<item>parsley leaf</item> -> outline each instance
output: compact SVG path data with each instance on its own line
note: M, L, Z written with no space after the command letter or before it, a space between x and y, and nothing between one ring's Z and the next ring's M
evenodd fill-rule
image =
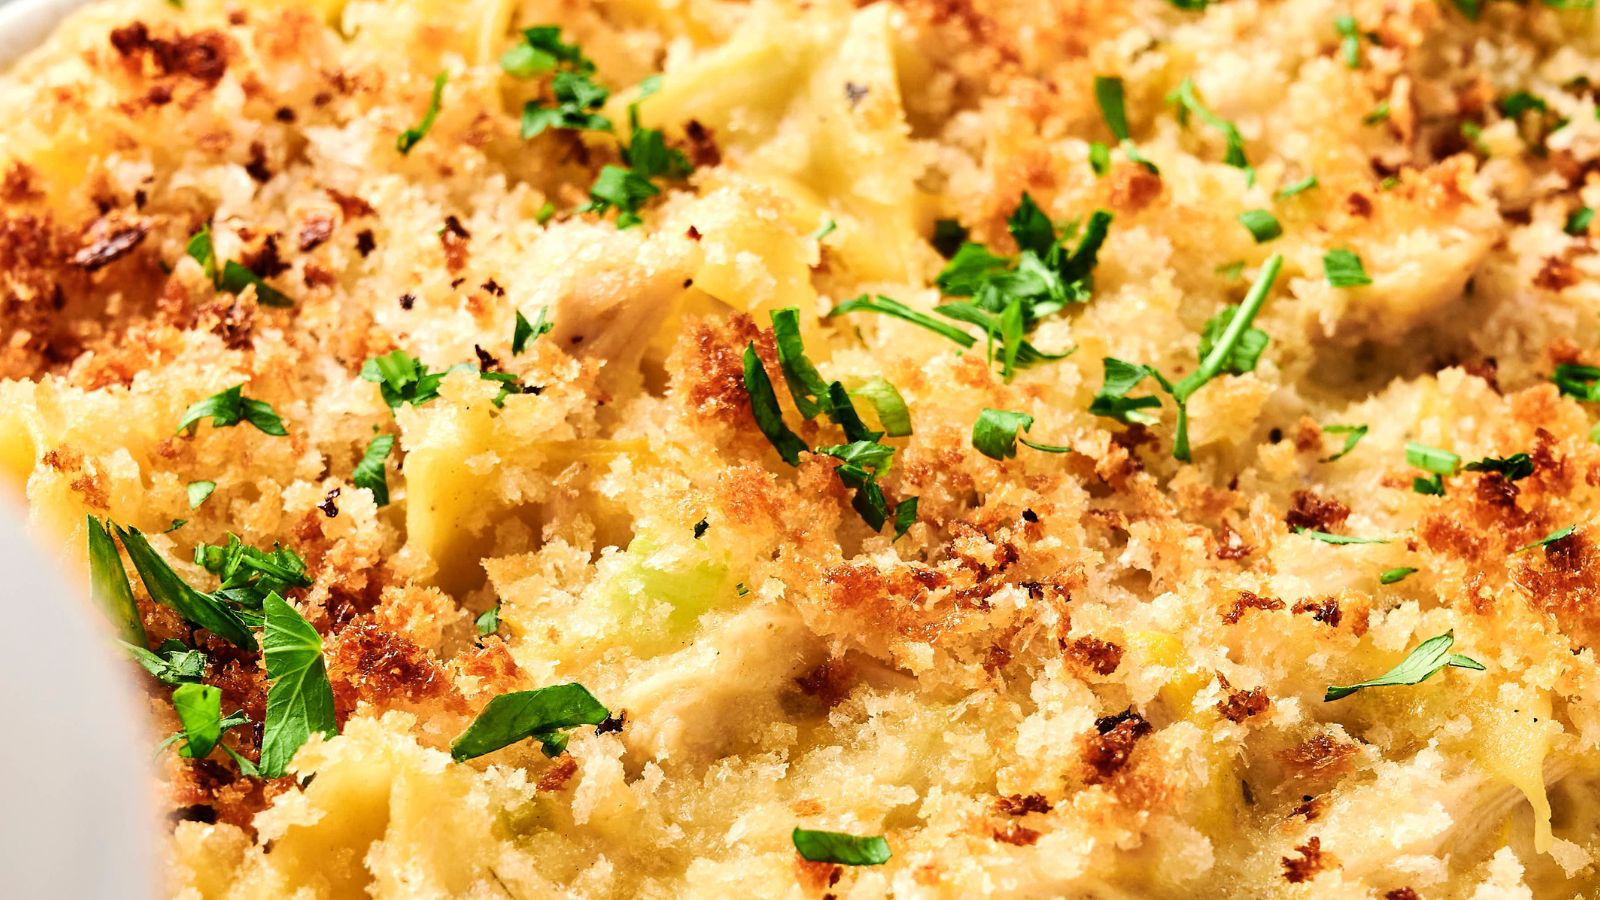
M1566 220L1563 230L1567 235L1577 237L1586 235L1595 216L1595 209L1585 206L1572 212Z
M1600 402L1600 367L1572 364L1559 364L1552 375L1552 381L1556 384L1561 395L1573 397L1584 402Z
M1380 576L1380 583L1386 585L1394 584L1419 571L1416 567L1397 567L1383 572Z
M496 633L500 626L499 614L500 610L500 603L486 610L475 619L475 626L477 634L481 636L486 636Z
M851 396L864 398L874 407L880 424L888 436L895 437L910 436L913 432L909 409L903 397L894 385L880 376L876 376L849 392Z
M646 201L660 193L659 189L646 177L630 169L612 164L605 164L590 191L590 200L581 210L603 214L614 207L619 210L617 224L620 229L643 223L638 211Z
M443 91L448 78L448 72L440 71L435 77L429 104L421 120L415 127L405 130L398 136L396 144L398 151L402 154L408 154L417 143L431 130L440 110Z
M1286 199L1318 186L1319 182L1315 175L1309 175L1279 189L1274 196L1278 199Z
M1325 463L1337 460L1350 453L1369 431L1368 425L1346 425L1334 424L1321 427L1323 433L1340 434L1345 434L1343 447L1337 452L1320 460Z
M1341 36L1341 52L1346 66L1351 69L1359 68L1361 60L1360 32L1356 21L1352 15L1339 15L1334 20L1335 28Z
M225 718L220 714L221 690L214 686L195 683L185 683L176 687L172 695L172 703L184 729L173 737L186 741L178 750L179 755L186 758L203 759L210 755L220 742L223 731L228 728L249 724L249 719L240 711Z
M1512 555L1517 554L1542 546L1546 546L1570 536L1577 530L1577 525L1570 525L1566 527L1553 532L1540 539L1515 550Z
M1463 467L1465 471L1499 473L1508 481L1516 481L1534 474L1534 466L1530 455L1526 453L1516 453L1506 457L1487 457L1467 464Z
M186 491L190 509L196 509L209 498L216 488L216 483L208 480L201 480L187 483Z
M1267 210L1253 209L1241 212L1237 219L1250 231L1256 243L1265 243L1280 237L1283 233L1281 225L1274 215Z
M1174 92L1167 97L1167 102L1178 106L1179 123L1187 126L1189 114L1193 115L1223 135L1226 146L1224 160L1226 164L1247 171L1247 183L1253 183L1254 175L1246 157L1242 135L1233 123L1215 114L1200 101L1191 78L1185 78Z
M856 866L885 864L892 855L887 841L881 836L855 836L843 833L802 829L797 827L792 832L792 841L799 855L807 861Z
M144 647L146 635L138 608L133 596L128 578L115 542L103 523L90 514L86 518L88 554L90 566L91 592L95 601L105 611L123 640Z
M1455 453L1409 441L1405 446L1405 456L1408 464L1441 475L1454 475L1460 465L1461 457Z
M759 428L782 458L790 465L798 465L800 453L807 449L805 443L786 426L770 379L751 341L743 354L744 383L751 402L752 412Z
M1239 336L1230 355L1224 359L1221 371L1229 374L1240 375L1254 370L1269 341L1268 335L1262 331L1251 327L1245 329ZM1198 358L1203 362L1226 333L1239 309L1238 305L1230 305L1208 319L1203 328L1198 349Z
M1016 457L1019 432L1029 432L1034 421L1034 416L1015 411L984 408L975 423L972 434L972 445L986 456L998 460ZM1070 452L1070 448L1034 443L1023 438L1021 443L1038 450L1055 453Z
M320 635L299 613L276 593L269 593L264 600L265 626L263 634L263 653L269 686L259 767L262 775L268 778L282 776L295 754L314 732L332 736L338 733L332 689L327 674Z
M313 582L306 572L304 560L294 551L276 544L270 553L244 544L237 536L230 533L226 544L221 546L200 543L195 547L194 562L222 580L213 596L249 610L260 610L267 594L287 592L290 588L311 586Z
M1340 535L1309 529L1302 526L1294 526L1293 532L1324 543L1336 545L1373 544L1386 544L1392 542L1388 539L1381 539L1363 538Z
M1089 408L1091 414L1111 418L1125 424L1154 425L1157 421L1156 417L1140 410L1159 407L1162 403L1156 396L1132 397L1126 396L1147 377L1155 375L1154 370L1146 366L1131 363L1108 356L1103 361L1104 372L1102 388L1094 397Z
M444 378L452 372L459 370L475 370L470 364L460 363L439 372L430 372L427 365L404 350L396 350L387 354L370 358L364 363L359 375L361 379L378 384L382 398L392 411L397 411L402 404L421 405L436 398Z
M898 301L883 295L863 295L839 304L826 315L830 318L857 311L868 311L892 316L922 327L955 342L965 348L970 348L977 342L973 336L961 329L920 312Z
M918 497L913 496L904 499L896 505L894 512L895 541L904 536L911 526L915 523L919 501Z
M530 323L520 310L516 311L513 338L511 347L513 355L519 355L524 352L530 340L534 340L553 329L553 323L547 320L548 306L540 306L534 321Z
M1454 641L1453 630L1424 641L1402 661L1382 676L1349 686L1328 686L1324 697L1325 703L1337 700L1363 689L1375 687L1413 685L1421 683L1448 666L1452 666L1481 671L1486 670L1484 665L1467 657L1447 652Z
M389 497L386 475L386 461L394 446L396 438L393 434L380 434L373 437L366 447L363 457L352 470L352 481L356 487L368 489L372 493L376 506L388 505Z
M550 106L537 99L527 101L523 107L520 130L521 139L526 140L536 136L548 128L576 130L611 131L613 126L610 120L594 111L603 105L610 95L609 89L595 83L585 73L564 71L556 74L550 83L556 105Z
M187 683L198 683L204 675L207 658L200 650L192 649L174 639L168 639L154 652L143 647L125 641L120 644L133 660L162 683L174 686Z
M1372 125L1386 121L1390 118L1391 112L1389 100L1385 99L1377 104L1374 108L1364 115L1362 119L1363 124Z
M238 614L219 597L199 592L183 581L170 566L149 544L143 534L133 527L125 528L112 524L153 601L175 610L187 622L210 631L241 648L252 651L257 648L255 637Z
M895 448L872 441L862 440L843 445L817 448L815 452L819 454L833 456L850 464L869 471L875 475L887 470L891 466Z
M185 247L185 254L199 262L206 276L212 280L214 288L239 295L252 284L256 287L257 301L262 305L274 307L293 307L293 302L289 297L273 288L248 268L234 261L226 261L219 272L214 249L213 238L208 224L190 238Z
M268 403L263 401L242 396L242 383L191 405L186 410L176 431L177 435L195 431L200 420L209 416L213 428L232 427L244 420L263 433L274 436L286 436L287 432L280 418Z
M802 417L809 419L830 408L829 387L805 353L800 328L797 308L788 307L771 312L771 318L779 363L791 396Z
M1123 150L1128 159L1145 167L1150 173L1159 175L1158 167L1140 153L1132 139L1126 116L1124 83L1121 77L1096 76L1094 80L1094 93L1103 118L1108 128L1118 140L1119 148ZM1093 166L1094 151L1091 147L1091 165Z
M1367 275L1360 257L1350 250L1341 248L1327 251L1322 259L1326 280L1330 286L1338 288L1363 286L1372 284L1371 278Z
M597 725L609 718L609 710L601 704L581 684L570 683L495 696L467 729L451 745L452 758L458 762L478 757L529 738L539 739L546 756L556 756L566 745L566 730L585 724Z
M594 64L585 57L577 45L563 43L560 39L560 27L555 25L545 25L523 29L523 41L514 45L503 53L499 61L501 67L507 74L517 78L529 78L548 73L563 64L578 72L594 72Z

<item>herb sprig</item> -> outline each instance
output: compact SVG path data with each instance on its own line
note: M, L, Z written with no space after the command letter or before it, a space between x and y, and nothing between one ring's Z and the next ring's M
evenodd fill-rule
M1468 657L1448 652L1454 641L1453 630L1424 641L1396 666L1379 677L1347 686L1329 686L1325 693L1324 702L1335 701L1361 690L1375 687L1413 685L1423 682L1445 668L1451 666L1480 671L1486 670L1484 665Z

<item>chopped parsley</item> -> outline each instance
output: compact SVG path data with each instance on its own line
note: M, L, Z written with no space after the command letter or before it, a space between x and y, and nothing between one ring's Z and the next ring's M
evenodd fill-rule
M307 574L304 559L294 551L277 544L268 552L244 544L237 536L230 533L225 545L197 544L193 562L222 580L213 596L243 609L260 612L268 594L288 592L291 588L312 586L313 581Z
M887 436L894 437L910 436L913 432L909 409L903 397L895 386L881 376L876 376L849 392L850 396L863 398L872 404L881 426Z
M1335 27L1341 37L1340 45L1343 58L1346 66L1351 69L1359 68L1361 61L1361 55L1360 32L1356 21L1352 15L1339 15L1334 20Z
M129 644L136 644L142 648L146 642L146 634L117 545L104 524L91 514L86 517L88 554L90 566L91 592L94 600L105 612L115 627L118 635Z
M640 123L638 111L639 103L659 88L659 76L654 76L642 83L639 99L629 105L630 135L629 142L621 151L623 165L604 165L590 191L590 200L579 211L603 214L613 208L618 210L616 222L618 229L642 224L639 212L645 202L661 192L652 179L682 180L692 173L694 167L682 151L667 147L663 133L657 129L645 128Z
M1463 465L1464 470L1473 472L1498 473L1508 481L1516 481L1532 475L1534 471L1534 466L1530 455L1526 453L1516 453L1506 457L1488 457Z
M1572 212L1566 219L1563 230L1569 236L1579 237L1587 234L1595 215L1595 209L1585 206Z
M1546 546L1570 536L1577 530L1577 525L1571 525L1553 532L1538 540L1521 547L1512 552L1516 554L1521 553L1542 546Z
M537 99L527 101L523 108L519 135L525 140L536 136L548 128L574 130L611 131L613 126L610 120L596 112L610 96L610 90L595 83L583 72L564 71L554 74L551 84L555 105L548 105Z
M1315 175L1309 175L1279 189L1274 196L1278 199L1286 199L1318 186L1319 182Z
M916 520L919 501L919 497L913 496L905 499L896 505L894 512L895 541L903 537Z
M1335 534L1309 529L1302 526L1293 526L1293 532L1324 543L1336 545L1385 544L1390 543L1389 539L1362 538Z
M813 240L820 242L838 228L837 223L833 218L828 218L813 232L808 236Z
M1193 394L1222 373L1239 374L1253 370L1268 340L1265 333L1250 326L1264 302L1282 266L1283 256L1274 253L1267 261L1241 304L1224 310L1208 322L1202 334L1199 348L1200 366L1196 371L1174 383L1153 368L1108 357L1104 359L1104 383L1088 408L1091 413L1112 418L1119 422L1152 425L1157 419L1143 410L1161 406L1160 399L1154 396L1130 397L1131 391L1147 377L1152 378L1173 400L1178 411L1172 456L1182 461L1191 461L1187 404Z
M1362 123L1368 125L1374 125L1388 120L1391 112L1389 100L1386 99L1381 101L1371 110L1363 116Z
M1110 171L1110 153L1109 148L1104 142L1094 141L1089 144L1088 158L1092 172L1098 177L1102 177Z
M799 464L799 454L807 449L806 445L784 422L774 389L752 341L747 346L743 355L744 384L751 402L752 412L758 427L786 463L792 466Z
M293 307L293 301L286 295L267 285L265 281L244 265L234 261L225 261L219 269L215 254L209 223L189 239L185 248L185 254L198 262L206 275L212 282L215 289L241 295L247 287L255 286L257 301L262 305L274 307Z
M175 688L172 695L173 705L183 729L166 740L161 747L180 741L184 743L178 749L179 755L186 758L205 759L220 745L223 732L230 728L249 724L249 718L240 710L224 718L221 714L221 690L213 686L195 683L185 683ZM222 745L239 766L244 775L258 775L254 766L237 753Z
M1368 432L1370 428L1366 425L1350 425L1334 424L1321 427L1324 434L1345 434L1344 443L1341 449L1335 453L1320 460L1325 463L1340 459L1351 452Z
M1185 78L1178 87L1167 99L1168 104L1177 104L1177 113L1180 124L1187 126L1190 114L1223 135L1226 146L1224 160L1225 164L1244 170L1247 176L1247 185L1254 182L1254 172L1247 160L1242 136L1233 123L1215 114L1200 101L1191 78Z
M499 614L501 606L498 602L496 605L486 610L475 619L475 626L478 636L487 636L496 633L500 626Z
M984 408L973 426L972 445L986 456L998 460L1014 458L1017 452L1016 445L1019 439L1019 432L1029 432L1035 418L1028 414L1015 411ZM1071 448L1032 442L1026 438L1021 438L1021 443L1042 452L1057 453L1071 452Z
M1431 478L1416 477L1413 481L1413 489L1416 493L1442 496L1445 492L1443 484L1443 477L1456 474L1461 462L1460 456L1451 452L1409 441L1405 446L1405 455L1408 465L1423 469L1431 473Z
M566 44L560 40L560 27L555 25L544 25L522 29L523 40L503 53L499 61L502 70L515 78L530 78L549 73L559 66L569 67L573 71L587 73L594 71L594 64L585 57L578 45Z
M1096 76L1094 80L1094 93L1104 121L1128 159L1143 166L1151 173L1159 175L1159 170L1155 164L1140 153L1131 138L1131 134L1127 121L1125 103L1125 89L1123 79L1119 77Z
M397 436L390 434L380 434L373 437L366 447L362 458L352 470L352 482L358 488L365 488L370 491L377 506L388 505L389 495L386 474L386 461L393 449Z
M208 480L199 480L186 484L186 493L190 509L196 509L209 498L216 488L216 483Z
M826 382L805 354L796 308L784 308L771 313L780 366L791 396L802 416L809 420L822 413L843 430L849 444L817 448L812 452L836 457L842 461L834 470L841 483L854 491L852 506L873 531L879 531L892 515L876 478L890 467L895 448L879 443L884 433L866 428L841 381ZM805 443L785 425L775 392L752 342L744 354L744 381L758 427L788 464L798 465L800 451L808 449ZM880 378L865 388L885 429L910 434L909 413L897 390ZM915 516L916 498L905 498L893 511L899 538Z
M1332 287L1340 288L1366 286L1373 283L1365 270L1361 258L1351 250L1340 248L1327 251L1323 257L1323 265L1326 281Z
M1280 237L1283 233L1281 225L1274 215L1270 211L1259 209L1253 209L1242 212L1237 218L1250 232L1257 243L1265 243Z
M581 725L599 725L610 716L609 710L601 704L581 684L569 683L532 690L509 693L494 697L467 729L451 744L451 756L458 762L481 756L529 738L538 740L546 756L555 756L565 750L569 730Z
M314 732L333 737L338 732L332 689L327 675L321 636L297 611L276 593L269 593L264 600L265 620L263 636L263 655L269 684L259 768L265 777L277 777L282 775L295 754Z
M1501 99L1498 103L1498 107L1504 116L1514 119L1519 118L1526 113L1532 111L1543 113L1548 111L1548 105L1543 99L1527 91L1517 91Z
M186 410L176 431L177 434L193 433L201 420L209 416L213 428L232 427L244 420L263 433L274 436L284 436L288 433L280 418L267 402L242 396L243 382L192 405Z
M1364 689L1376 687L1414 685L1426 680L1443 669L1451 666L1481 671L1486 670L1484 665L1470 658L1448 652L1454 641L1453 630L1423 641L1402 661L1382 676L1348 686L1328 686L1324 697L1325 703L1337 700Z
M237 611L223 597L203 593L189 586L149 544L144 535L135 528L112 525L153 601L175 610L185 621L211 632L243 649L254 651L257 647L255 637Z
M874 312L895 317L927 329L960 345L964 348L970 348L976 344L976 339L962 329L923 313L887 296L864 294L858 297L839 304L827 314L829 318L845 314L862 311Z
M402 132L397 138L396 147L401 154L408 154L414 147L431 129L440 111L443 91L448 78L448 72L441 71L435 76L429 104L420 122L415 126Z
M174 639L167 639L153 652L143 646L121 641L122 646L132 659L160 682L173 686L188 683L198 683L203 677L207 661L206 655L197 649L193 649Z
M449 374L458 371L475 372L480 379L499 383L501 390L493 402L499 408L508 394L522 393L522 387L510 373L481 370L469 363L458 363L438 372L432 372L424 362L403 350L396 350L387 354L370 358L364 364L358 376L364 380L378 384L382 398L394 413L403 404L420 406L436 398L443 381Z
M1412 567L1398 567L1384 571L1379 578L1381 584L1386 585L1394 584L1399 582L1411 575L1416 573L1419 569Z
M803 829L796 827L791 836L794 847L801 857L808 861L854 866L873 865L882 865L890 859L891 851L887 841L881 836L856 836L844 833Z
M1552 375L1552 381L1556 384L1561 395L1573 397L1583 402L1600 402L1600 367L1572 364L1559 364Z

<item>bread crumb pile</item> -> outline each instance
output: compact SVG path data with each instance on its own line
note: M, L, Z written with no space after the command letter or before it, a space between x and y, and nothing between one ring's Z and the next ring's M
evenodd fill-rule
M1600 450L1590 438L1594 408L1551 383L1557 365L1600 364L1600 261L1584 208L1600 207L1600 23L1577 3L1403 0L931 0L779 2L105 0L86 6L0 80L0 468L69 563L86 572L85 514L138 527L193 586L216 586L191 560L197 543L282 544L305 556L313 583L288 597L322 635L341 734L305 745L286 778L245 778L226 755L157 761L169 826L167 888L172 897L1157 897L1502 898L1596 896L1600 821ZM1041 319L1028 340L1072 356L1004 375L984 354L892 316L829 311L865 293L929 312L941 302L935 221L954 220L1000 255L1016 252L1005 221L1026 194L1060 225L1114 214L1087 301ZM844 443L824 417L803 423L783 387L769 314L798 307L806 351L829 381L895 384L914 423L880 482L890 502L919 497L916 521L900 539L866 526L825 454L785 465L754 421L740 355L752 341L807 447ZM603 112L625 133L629 103L696 167L644 205L637 227L580 208L619 144L609 132L519 132L521 106L549 85L503 72L499 55L533 25L558 25L613 94ZM1173 459L1174 405L1133 426L1089 413L1108 356L1187 375L1205 322L1241 298L1271 253L1284 266L1254 325L1270 339L1254 370L1217 377L1188 403L1192 462ZM447 748L492 696L567 682L583 683L621 722L578 731L554 759L529 741L459 764ZM155 604L133 580L148 637L196 643L227 710L264 718L263 664ZM499 384L453 371L433 401L390 411L361 365L400 349L438 371L461 362L511 373L526 389L496 402ZM1325 703L1324 690L1382 675L1425 639L1444 633L1481 665ZM174 433L189 405L238 384L282 416L286 437L240 426ZM894 856L878 867L806 863L790 842L794 827L885 836ZM1477 459L1527 453L1532 474L1461 471L1418 493L1408 441ZM1031 440L1073 450L986 457L971 440L983 408L1032 414ZM239 261L292 303L218 289L184 247L209 222L218 260ZM396 433L385 506L351 478L368 440ZM1096 101L1096 78L1122 79L1130 140L1119 146ZM159 735L178 729L168 690L130 664ZM1235 126L1248 170L1230 162L1228 131L1168 100L1186 81L1215 119ZM422 118L439 72L447 75L436 122L408 154L395 141ZM1371 284L1330 285L1324 255L1357 254ZM514 319L544 307L554 328L513 354ZM1259 244L1239 214L1267 209L1283 234ZM228 733L246 759L258 754L260 725ZM1294 528L1384 541L1332 545ZM498 605L499 630L480 636L474 620ZM192 510L186 484L218 485Z

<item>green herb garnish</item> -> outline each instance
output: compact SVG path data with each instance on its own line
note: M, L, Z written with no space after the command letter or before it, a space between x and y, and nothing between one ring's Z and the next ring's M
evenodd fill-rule
M185 254L199 262L207 277L212 280L215 289L241 295L248 286L256 286L257 300L261 305L275 307L292 307L293 300L270 286L250 269L235 261L227 261L218 269L210 227L206 224L186 243Z
M500 625L500 603L486 610L475 619L475 627L478 635L487 636L497 632Z
M1570 525L1551 533L1536 541L1521 547L1514 551L1513 554L1521 553L1542 546L1546 546L1570 536L1577 530L1577 525Z
M440 111L443 91L448 78L448 72L440 71L435 77L429 104L421 120L415 127L405 130L398 136L396 144L398 151L402 154L408 154L412 149L431 129Z
M514 45L502 54L499 61L502 69L508 74L517 78L529 78L548 73L563 65L577 72L594 72L594 64L585 57L577 45L563 43L560 39L560 27L555 25L545 25L523 29L523 41Z
M149 544L143 534L131 526L126 528L112 524L153 601L175 610L187 622L210 631L241 648L252 651L257 648L255 637L238 613L222 598L195 590L182 580L171 567Z
M1531 456L1526 453L1516 453L1506 457L1486 457L1463 466L1465 471L1498 473L1509 481L1516 481L1534 474L1534 467Z
M1446 667L1452 666L1480 671L1486 670L1484 665L1470 658L1448 652L1454 641L1453 631L1448 631L1423 642L1401 662L1382 676L1349 686L1331 686L1327 688L1324 699L1326 703L1337 700L1363 689L1375 687L1414 685L1426 680Z
M1301 526L1294 526L1293 532L1324 543L1336 545L1385 544L1392 542L1388 539L1382 539L1362 538L1333 534L1321 531L1309 529Z
M1563 230L1567 235L1577 237L1586 235L1595 216L1595 209L1585 206L1572 212L1566 219Z
M1280 237L1283 233L1281 225L1274 215L1266 210L1254 209L1244 211L1238 216L1238 220L1250 231L1256 243L1264 243Z
M1337 452L1320 460L1325 463L1337 460L1350 453L1368 432L1369 428L1367 425L1348 425L1335 424L1322 426L1322 433L1345 434L1344 443L1341 449Z
M849 392L851 397L860 397L871 403L887 436L894 437L910 436L913 432L909 409L903 397L894 385L880 376L876 376Z
M86 518L88 555L90 566L91 594L115 627L118 634L125 642L143 647L147 640L141 617L117 546L106 527L99 519L89 514Z
M520 130L521 139L528 140L549 128L572 130L611 131L612 121L594 111L603 105L610 95L610 90L593 82L588 75L580 72L562 71L553 76L551 87L555 103L549 106L539 99L527 101L523 107Z
M972 436L972 445L986 456L998 460L1015 458L1019 432L1029 432L1034 421L1034 416L1015 411L984 408L974 425ZM1072 452L1070 447L1037 443L1021 437L1021 443L1041 452L1056 453Z
M193 562L221 579L220 587L211 595L243 609L260 611L267 594L283 593L292 588L310 587L313 582L307 574L304 559L294 551L276 544L271 552L245 545L237 536L229 533L225 545L197 544Z
M198 683L203 677L207 659L203 652L188 647L178 640L168 639L155 651L124 641L120 644L133 660L162 683L174 686L189 683Z
M781 409L769 378L752 342L747 345L743 358L744 383L751 402L752 412L758 427L784 461L793 466L799 464L799 454L807 449L805 444L783 421Z
M519 355L524 352L530 340L534 340L553 329L553 323L547 320L548 306L540 306L534 321L530 323L520 310L516 312L513 338L511 347L513 355Z
M263 635L263 653L269 685L259 768L265 777L282 776L295 754L315 732L332 737L338 732L332 689L327 674L320 635L299 613L276 593L269 593L264 599L265 623Z
M1094 82L1094 93L1103 118L1108 128L1117 139L1120 147L1129 160L1144 166L1150 173L1159 175L1159 170L1155 164L1140 153L1131 138L1131 134L1127 121L1125 105L1125 91L1123 79L1119 77L1096 76Z
M263 433L274 436L285 436L287 432L280 418L267 402L242 396L242 383L191 405L185 412L176 431L179 434L195 431L200 420L209 416L213 428L232 427L244 420Z
M216 488L216 482L205 480L191 482L186 485L186 493L190 509L196 509L209 498Z
M1333 287L1340 288L1370 285L1372 281L1365 271L1361 258L1355 253L1347 249L1334 249L1326 252L1323 257L1323 266L1327 283Z
M386 461L393 449L397 436L390 434L380 434L373 437L366 447L362 458L352 470L352 482L358 488L367 488L371 493L376 505L380 507L388 504L389 496L386 474Z
M221 691L217 687L195 683L186 683L174 688L172 702L183 729L163 743L162 748L181 739L184 743L178 750L179 755L186 758L203 759L209 756L220 743L223 732L229 728L249 724L249 718L240 710L225 718L221 714ZM248 775L255 775L254 767L230 750L230 755L241 764L241 771Z
M882 865L890 859L891 853L888 843L882 836L855 836L843 833L802 829L797 827L792 832L792 841L799 855L807 861L855 866Z
M458 762L481 756L529 738L539 740L546 756L557 756L565 748L568 730L581 725L597 725L609 718L609 710L597 701L587 689L575 682L495 696L463 734L451 744L451 756Z
M1351 69L1359 68L1361 60L1361 49L1359 28L1353 16L1347 15L1339 15L1334 20L1335 28L1341 36L1340 46L1342 56L1347 67Z
M1309 175L1299 180L1281 188L1276 192L1275 197L1279 199L1286 199L1318 186L1319 182L1315 175Z
M1420 570L1413 567L1397 567L1383 572L1380 576L1380 583L1386 585L1397 583Z
M1174 92L1167 97L1168 104L1177 104L1179 124L1187 125L1190 113L1220 133L1224 136L1226 146L1224 160L1226 164L1244 170L1247 175L1247 184L1254 182L1254 172L1247 160L1242 136L1233 123L1215 114L1200 101L1191 78L1185 78Z

